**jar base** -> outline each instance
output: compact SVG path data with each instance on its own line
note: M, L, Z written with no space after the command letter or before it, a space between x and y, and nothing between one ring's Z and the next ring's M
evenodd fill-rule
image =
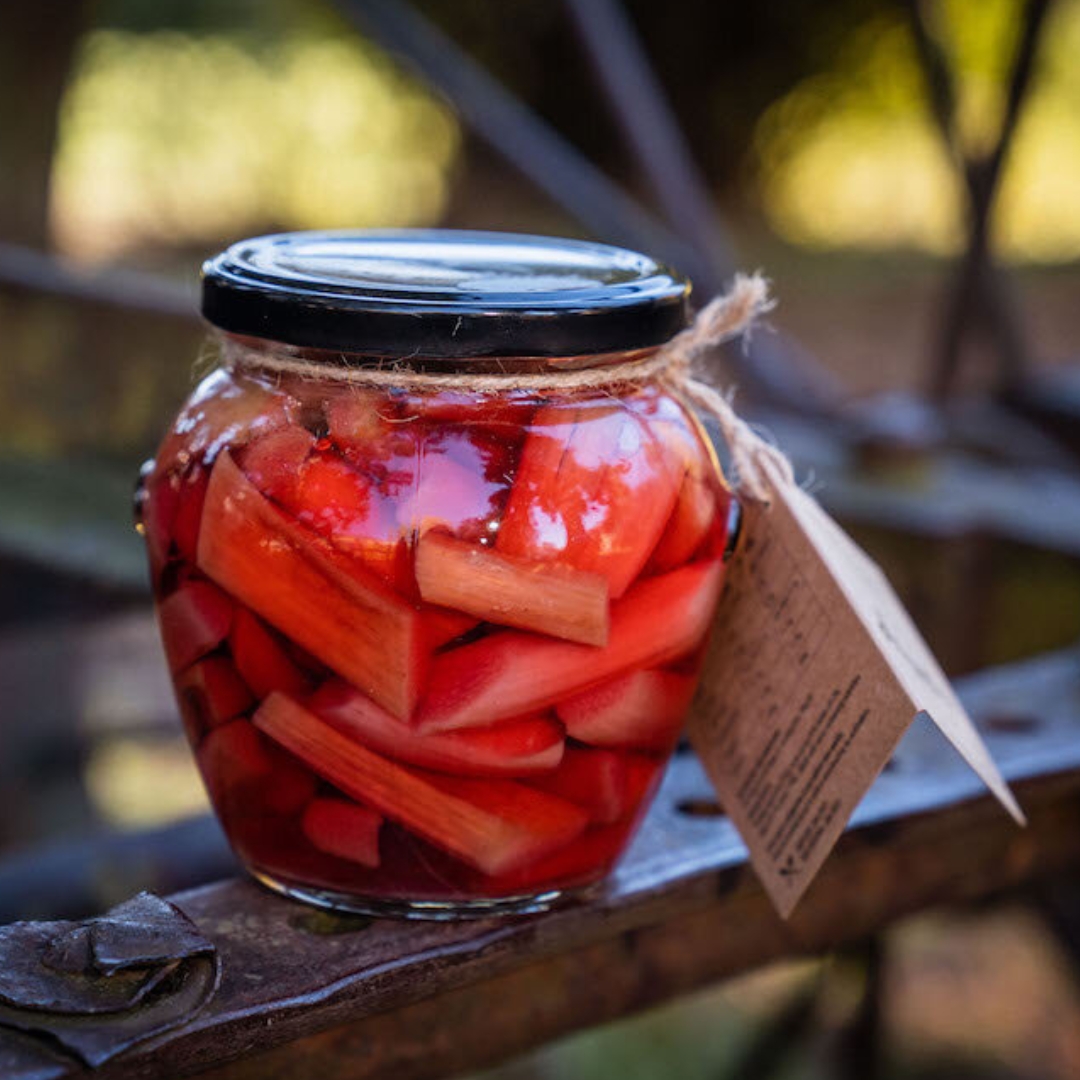
M409 900L385 897L369 897L289 882L248 866L248 871L261 885L281 895L325 910L384 918L414 921L453 921L529 915L547 912L593 898L601 886L601 882L581 886L506 897L441 900Z

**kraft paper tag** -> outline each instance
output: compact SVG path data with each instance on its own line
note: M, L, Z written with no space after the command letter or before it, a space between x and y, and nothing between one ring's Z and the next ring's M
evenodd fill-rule
M855 808L918 713L927 714L1019 824L1025 818L961 703L880 569L804 491L787 483L774 486L769 507L753 502L744 507L744 532L721 602L702 685L689 721L689 736L725 808L748 846L752 863L781 915L789 915L841 834Z

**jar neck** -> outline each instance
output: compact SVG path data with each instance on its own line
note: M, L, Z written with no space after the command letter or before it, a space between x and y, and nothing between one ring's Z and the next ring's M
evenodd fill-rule
M328 368L328 374L342 369L358 371L401 370L423 373L470 376L542 374L600 369L643 361L655 355L662 345L639 349L556 357L514 356L447 357L408 355L385 355L304 348L260 338L217 331L222 347L223 359L228 366L241 356L245 367L259 369L261 356L265 357L267 368L277 367L281 361L293 360L302 364Z

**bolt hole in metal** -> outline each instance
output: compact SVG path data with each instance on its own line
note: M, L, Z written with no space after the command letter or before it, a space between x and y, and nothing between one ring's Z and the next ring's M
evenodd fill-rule
M1019 713L998 713L980 718L979 724L983 730L996 734L1008 734L1021 735L1030 734L1037 730L1039 726L1038 718L1029 714Z
M691 798L680 801L676 806L678 812L686 816L704 818L713 818L725 816L725 812L721 804L713 798Z

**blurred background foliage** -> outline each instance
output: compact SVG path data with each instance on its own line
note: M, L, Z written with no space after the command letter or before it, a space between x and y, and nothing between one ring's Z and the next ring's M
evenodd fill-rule
M230 237L272 228L321 228L353 223L363 226L409 226L439 221L446 208L450 172L459 151L460 133L451 113L360 38L305 30L271 40L222 32L95 30L82 41L63 107L53 171L49 221L59 249L80 258L107 259L152 247L212 245Z
M444 219L455 185L467 205L470 167L452 111L320 5L296 0L183 4L113 0L91 8L93 21L80 37L63 97L51 175L48 228L59 249L82 259L103 260L166 246L211 248L239 234L275 228L430 224ZM692 144L719 196L735 213L755 214L784 241L812 248L955 254L961 241L963 207L944 145L930 118L909 27L896 3L813 4L788 0L737 11L733 6L683 0L673 20L666 5L629 3ZM1080 131L1079 2L1061 2L1045 40L1038 81L1004 180L997 223L1000 253L1017 262L1066 262L1080 254ZM423 6L507 84L612 172L625 175L628 166L559 5L515 1L500 5L431 0ZM965 148L988 149L1002 116L1005 71L1016 29L1016 0L948 1L934 8L959 79L959 132Z

